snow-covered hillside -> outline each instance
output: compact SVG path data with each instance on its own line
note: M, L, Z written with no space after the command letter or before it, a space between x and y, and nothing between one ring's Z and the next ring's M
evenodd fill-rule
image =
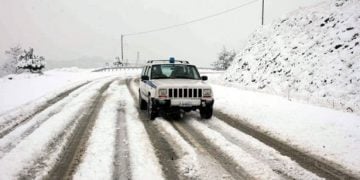
M246 46L234 61L223 77L228 83L238 85L243 88L254 90L258 90L290 97L343 110L360 112L360 0L333 0L324 2L312 7L303 8L291 13L268 26L261 27L250 36Z

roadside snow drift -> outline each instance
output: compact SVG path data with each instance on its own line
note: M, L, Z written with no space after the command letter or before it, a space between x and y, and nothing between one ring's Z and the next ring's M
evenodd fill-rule
M360 112L360 8L360 1L356 0L332 0L324 2L312 7L300 9L291 13L286 17L279 20L268 26L261 27L250 36L246 46L234 61L225 74L223 78L228 82L237 84L246 89L257 90L288 96L337 109Z
M354 114L332 110L332 109L294 102L278 96L226 87L212 84L215 97L215 110L225 113L245 124L248 124L255 129L301 150L314 157L331 162L338 167L354 174L360 178L360 121L360 116Z

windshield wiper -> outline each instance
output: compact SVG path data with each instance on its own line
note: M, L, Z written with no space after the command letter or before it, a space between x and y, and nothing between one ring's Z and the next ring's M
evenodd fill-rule
M194 78L186 76L176 76L173 78L186 79L194 79Z
M154 79L168 79L170 77L154 77L156 78L151 78Z

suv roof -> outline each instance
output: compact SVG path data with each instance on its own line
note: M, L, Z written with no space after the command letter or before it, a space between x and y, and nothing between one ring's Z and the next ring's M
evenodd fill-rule
M172 62L169 61L171 60L148 60L147 63L148 65L159 64L189 64L189 62L184 60L175 60Z

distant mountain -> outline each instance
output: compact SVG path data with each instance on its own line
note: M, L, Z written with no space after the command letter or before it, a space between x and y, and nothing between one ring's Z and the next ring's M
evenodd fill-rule
M108 60L101 57L98 57L94 56L92 57L82 57L77 59L71 60L55 61L48 60L47 63L47 69L61 68L64 67L70 67L89 68L93 68L102 67L104 66L106 62L111 62L114 60Z
M258 29L250 36L246 46L236 58L223 77L227 82L234 83L244 88L288 96L317 104L325 105L337 109L360 112L360 0L330 0L312 7L304 8L300 9L289 14L287 17L280 19L272 24Z

